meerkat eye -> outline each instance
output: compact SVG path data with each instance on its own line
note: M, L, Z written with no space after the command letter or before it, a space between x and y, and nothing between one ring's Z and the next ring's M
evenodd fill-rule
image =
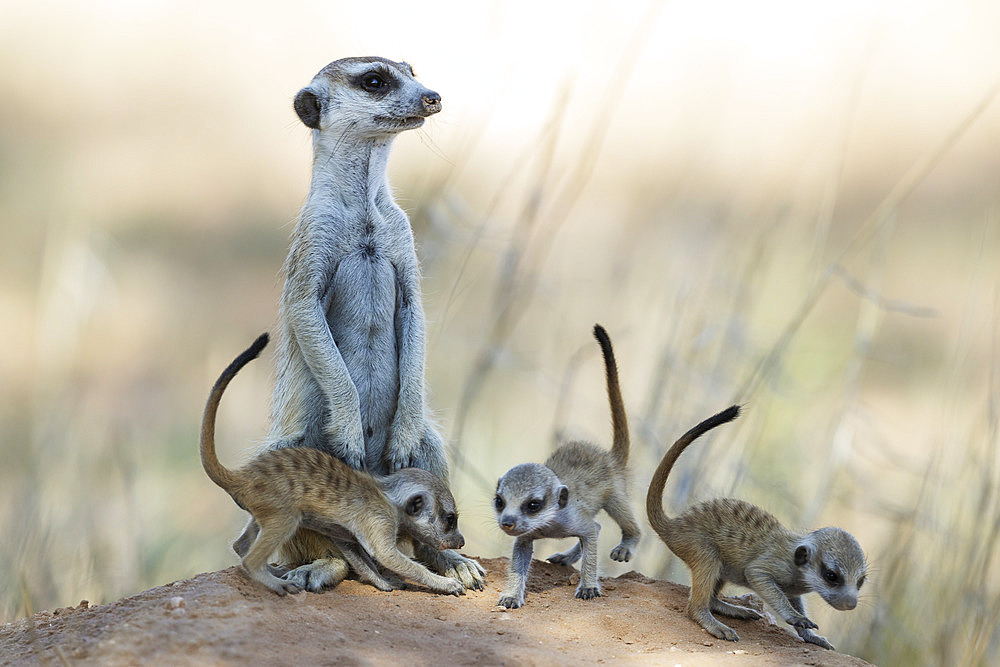
M385 85L385 81L382 76L374 72L370 72L362 76L361 81L361 87L368 92L376 92Z
M500 495L496 495L494 499L494 506L497 511L502 511L505 506L505 502Z
M411 516L414 516L420 513L424 505L424 500L422 496L418 494L410 498L406 504L405 509L406 513Z
M456 528L457 522L457 517L455 513L451 513L445 516L445 530L450 532Z
M523 509L526 513L530 514L534 514L540 511L543 504L541 500L537 499L532 499L524 504Z
M826 581L832 585L836 585L840 583L840 577L837 572L831 569L823 567L823 577Z
M860 589L864 583L867 577L863 576L862 577L858 579L857 586L858 589Z

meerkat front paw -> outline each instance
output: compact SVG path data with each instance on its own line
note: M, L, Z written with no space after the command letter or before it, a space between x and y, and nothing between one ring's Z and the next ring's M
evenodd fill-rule
M809 630L797 630L798 634L805 642L814 644L828 650L835 650L835 647L824 637L818 635Z
M602 596L600 586L586 587L581 584L576 590L575 597L582 599L591 599Z
M390 474L404 468L413 467L424 468L425 462L419 459L418 453L421 442L421 433L422 427L408 419L400 419L397 412L397 419L393 421L386 446L384 457Z
M458 596L464 595L466 587L463 582L457 579L449 577L442 577L442 583L435 587L436 591L451 595Z
M417 458L413 452L405 453L394 452L386 456L386 463L390 474L405 468L422 468L421 463Z
M361 430L360 420L356 425L339 425L335 428L330 427L326 431L327 444L330 452L340 459L350 467L357 470L365 470L365 442Z
M796 615L785 621L797 629L805 630L818 628L818 625L813 622L807 617L803 615Z
M466 557L453 550L444 550L434 553L432 558L428 553L421 556L431 568L443 576L460 580L466 588L474 590L485 590L486 570L476 561Z

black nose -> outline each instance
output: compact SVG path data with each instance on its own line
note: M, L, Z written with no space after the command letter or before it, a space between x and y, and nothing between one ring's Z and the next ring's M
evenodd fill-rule
M503 521L501 524L502 528L508 529L514 527L514 522L510 521Z
M441 109L441 97L435 92L429 91L422 96L422 106L425 113L429 114L438 113Z

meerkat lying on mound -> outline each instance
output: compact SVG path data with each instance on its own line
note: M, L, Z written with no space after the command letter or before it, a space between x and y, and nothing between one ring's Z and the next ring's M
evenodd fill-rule
M803 640L828 649L834 648L826 639L811 632L818 626L807 617L801 595L815 591L835 609L850 610L856 608L859 591L865 580L867 565L865 556L857 541L846 531L831 526L808 533L793 532L783 527L771 514L752 504L734 499L713 499L694 506L675 518L668 518L662 509L662 496L665 483L674 463L687 446L704 433L737 417L740 409L733 406L695 426L675 442L665 455L654 473L647 495L647 513L650 524L672 552L684 561L691 570L691 586L687 615L718 639L738 641L737 633L714 617L712 612L738 619L759 619L756 611L722 601L718 596L723 584L728 582L750 588L792 626Z
M298 592L302 588L290 580L278 578L268 564L268 558L303 527L328 537L338 547L359 576L382 590L391 590L394 585L378 572L378 565L420 583L435 591L458 595L464 593L465 586L459 579L438 576L398 550L397 541L404 537L437 549L461 548L465 541L458 530L455 504L449 489L438 477L418 468L404 468L380 479L355 470L333 456L316 448L294 447L265 451L238 471L223 467L216 456L214 437L217 409L225 388L240 369L258 356L269 340L265 333L225 369L215 384L206 405L201 429L200 452L204 469L213 482L225 490L239 506L252 514L254 521L234 545L249 576L280 595Z
M425 326L420 287L420 273L409 220L393 199L385 171L392 143L399 133L422 126L426 118L441 111L441 96L418 83L409 64L373 57L339 59L326 66L294 98L294 111L312 132L313 162L310 190L295 227L283 271L285 278L280 304L275 377L268 448L312 447L333 455L355 469L383 475L409 466L425 469L447 483L448 473L444 442L427 413L424 382ZM313 591L339 583L348 571L330 540L304 528L281 548L282 563L301 566L287 573L289 580ZM420 546L416 555L441 573L461 579L468 588L482 589L485 572L477 563L451 551L440 552Z
M628 477L629 430L611 343L603 327L595 324L594 331L603 353L614 434L612 450L608 451L584 442L567 443L556 450L544 465L529 463L516 466L499 479L494 504L499 527L506 533L516 537L506 586L497 604L507 608L518 608L524 604L525 590L535 539L577 537L580 541L568 550L548 557L549 562L570 565L582 557L581 574L575 597L589 599L601 595L598 574L597 540L600 527L593 517L603 508L622 528L622 541L611 551L611 559L618 561L630 561L640 537L640 531L627 495Z

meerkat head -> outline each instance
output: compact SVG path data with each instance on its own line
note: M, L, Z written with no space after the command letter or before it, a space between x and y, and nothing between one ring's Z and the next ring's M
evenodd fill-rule
M305 125L317 131L331 131L339 137L349 134L372 138L392 135L422 126L425 118L441 110L441 96L416 82L412 67L404 62L396 62L376 57L354 57L334 61L322 69L308 86L298 92L294 100L294 109Z
M401 532L438 550L458 549L464 546L464 538L458 528L458 516L454 499L447 485L439 478L427 471L416 468L404 468L380 480L382 490L399 511Z
M553 522L560 510L566 507L569 499L569 490L548 466L535 463L528 463L515 466L499 479L494 500L494 506L499 527L508 535L515 536L532 533L545 527Z
M794 553L794 562L799 569L802 580L809 589L818 593L829 604L837 610L850 610L856 607L860 589L866 578L867 564L865 556L860 546L853 536L840 528L828 527L810 533L797 546Z

